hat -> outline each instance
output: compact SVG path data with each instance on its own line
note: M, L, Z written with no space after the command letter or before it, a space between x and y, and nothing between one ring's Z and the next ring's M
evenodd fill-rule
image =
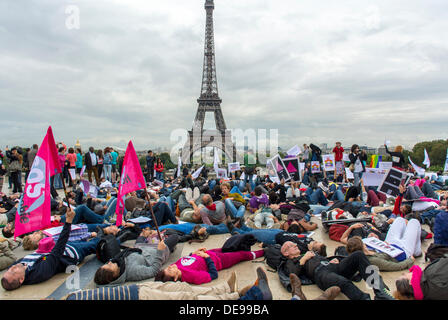
M53 248L55 245L54 239L51 237L47 237L39 241L38 251L37 249L36 253L50 253Z

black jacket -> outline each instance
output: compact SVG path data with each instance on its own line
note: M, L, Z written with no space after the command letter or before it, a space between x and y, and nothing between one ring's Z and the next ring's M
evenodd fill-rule
M91 170L93 166L92 165L92 161L90 156L90 152L87 152L84 157L85 161L86 169ZM98 160L97 163L98 165Z
M387 144L386 147L386 152L392 157L393 167L405 168L404 167L405 160L403 154L399 152L390 152L388 149ZM399 159L399 161L394 161L394 157L400 158Z
M27 268L23 285L28 285L41 283L51 278L56 274L64 272L69 265L76 265L77 261L70 257L64 255L64 251L69 237L72 224L66 222L63 227L62 231L59 238L50 254L40 257L31 268ZM20 259L17 263L21 263Z
M361 153L356 154L352 153L349 154L350 163L355 165L355 164L358 158L362 164L363 170L362 172L366 172L365 167Z

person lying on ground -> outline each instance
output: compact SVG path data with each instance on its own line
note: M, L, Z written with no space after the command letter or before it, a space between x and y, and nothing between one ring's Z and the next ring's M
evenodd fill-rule
M372 265L374 265L378 267L380 271L398 271L410 268L415 262L415 257L411 255L411 256L403 260L398 260L390 256L389 254L375 250L369 250L365 244L360 237L356 236L348 240L346 247L347 253L350 254L357 251L362 251L366 256Z
M178 236L174 235L164 240L158 242L157 247L145 242L148 235L144 230L141 235L137 240L134 248L128 248L122 251L110 261L98 269L95 274L94 281L98 286L111 286L120 285L129 281L139 281L149 279L155 277L160 270L162 266L168 259L171 252L173 252L178 241Z
M56 245L51 237L41 241L39 248L36 252L16 261L3 275L1 282L3 288L8 291L19 289L23 285L29 285L41 283L51 278L56 274L66 272L68 266L76 265L82 262L85 257L96 252L96 247L100 239L99 237L87 242L67 242L70 234L71 226L76 213L72 210L68 210L65 224Z
M188 300L255 300L272 300L272 293L270 289L266 275L262 269L258 267L257 272L257 281L253 284L242 289L238 289L237 277L234 271L228 280L210 287L206 287L191 285L185 282L170 282L150 281L127 286L105 287L96 289L79 291L68 295L64 300Z
M201 284L210 282L218 277L218 271L229 268L242 261L254 260L264 255L264 250L252 251L245 251L229 252L223 253L221 249L217 249L207 250L206 248L202 248L192 253L191 255L180 259L175 263L160 271L155 278L156 281L181 281L193 284Z
M295 243L289 242L285 242L281 249L281 253L286 259L285 269L287 274L293 273L299 277L303 275L310 279L322 290L326 290L333 286L338 286L345 295L351 300L370 300L370 295L361 291L351 280L358 271L362 277L366 282L368 277L367 268L371 265L364 253L360 251L355 252L348 256L342 259L335 258L331 259L319 255L312 251L309 251L303 254ZM374 290L376 300L393 300L393 297L388 293L388 289L380 275L378 281L378 286Z

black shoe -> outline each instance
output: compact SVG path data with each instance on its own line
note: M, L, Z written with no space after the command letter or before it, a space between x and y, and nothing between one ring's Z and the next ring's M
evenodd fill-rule
M389 288L384 282L382 278L380 276L380 284L379 289L373 289L375 296L374 300L395 300L395 299L392 295L389 290Z
M231 220L229 216L228 219L226 221L226 225L229 231L229 233L232 233L235 228L234 225Z

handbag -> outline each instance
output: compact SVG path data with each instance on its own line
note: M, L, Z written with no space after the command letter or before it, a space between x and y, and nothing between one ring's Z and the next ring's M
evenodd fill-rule
M22 166L18 160L14 160L16 161L12 161L9 166L9 170L12 172L20 171L22 170Z

